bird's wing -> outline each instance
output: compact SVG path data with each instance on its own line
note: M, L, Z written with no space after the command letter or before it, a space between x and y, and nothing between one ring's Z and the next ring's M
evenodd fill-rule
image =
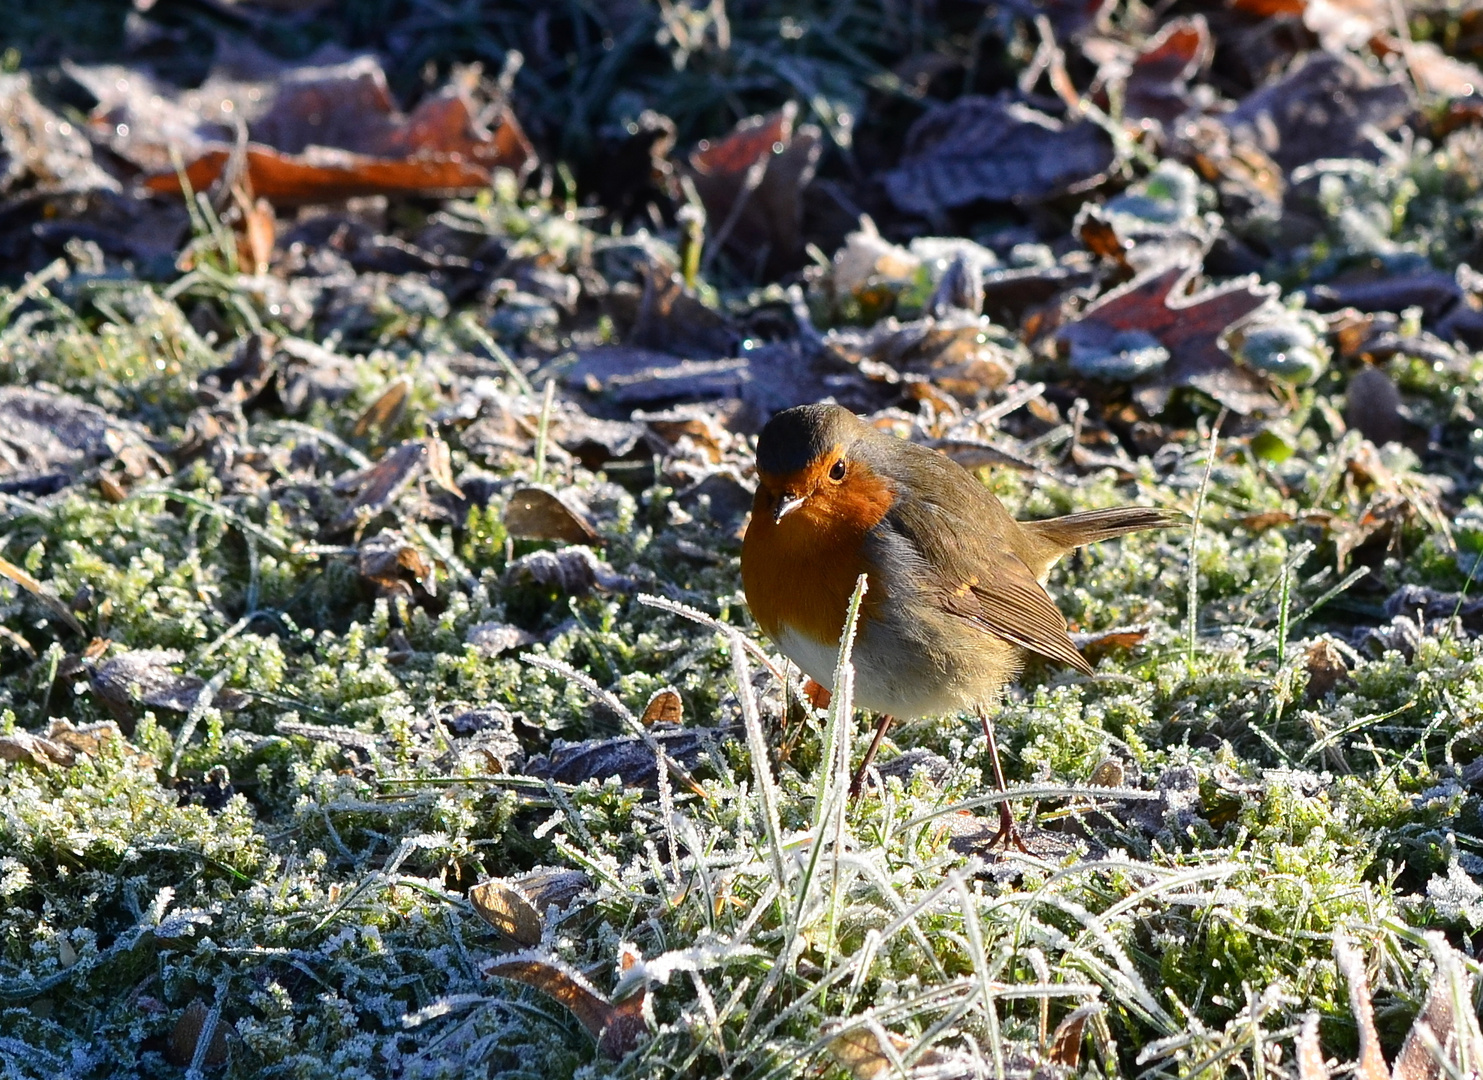
M1016 524L999 501L963 469L934 453L923 451L949 468L935 467L935 462L919 459L913 489L902 494L883 523L894 530L920 554L927 585L943 609L1025 649L1090 675L1093 669L1071 641L1066 620L1017 551Z

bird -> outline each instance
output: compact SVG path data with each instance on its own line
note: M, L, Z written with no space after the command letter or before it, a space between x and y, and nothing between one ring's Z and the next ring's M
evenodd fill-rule
M840 405L825 403L792 407L774 415L759 432L756 451L757 486L742 548L741 573L745 597L756 624L784 655L824 689L832 689L835 663L849 604L861 573L868 577L853 650L855 704L880 715L874 736L851 780L851 796L858 796L881 741L894 720L976 711L986 736L995 786L1007 790L990 714L1031 653L1091 676L1094 670L1070 638L1067 621L1044 587L1050 568L1077 547L1130 533L1184 524L1183 514L1151 506L1123 506L1034 521L1018 521L972 473L942 453L881 431ZM999 829L990 842L1024 847L1006 799L999 802Z

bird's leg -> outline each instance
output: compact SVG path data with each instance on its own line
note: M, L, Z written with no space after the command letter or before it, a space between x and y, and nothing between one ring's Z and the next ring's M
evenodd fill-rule
M867 769L872 763L882 741L887 731L893 722L893 717L888 714L882 714L872 739L859 766L852 778L849 790L849 794L852 799L858 796L862 788Z
M1002 841L1007 849L1011 845L1028 854L1028 850L1015 826L1007 798L998 802L1000 821L999 828L986 846L990 849ZM980 708L979 713L989 750L994 781L997 789L1000 793L1006 793L1007 789L992 722L986 709Z

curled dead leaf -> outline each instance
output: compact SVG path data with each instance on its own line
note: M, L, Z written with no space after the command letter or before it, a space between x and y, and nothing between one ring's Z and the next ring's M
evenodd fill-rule
M712 243L730 248L735 255L746 260L748 267L774 273L791 267L802 252L803 191L811 181L823 147L821 129L811 124L796 125L798 104L791 102L772 114L744 119L729 134L713 142L702 142L688 158L688 173L704 205Z
M1048 1060L1053 1064L1073 1069L1079 1066L1080 1053L1087 1022L1094 1016L1102 1012L1105 1008L1101 1003L1093 1002L1078 1007L1058 1024L1047 1053Z
M45 738L26 731L17 731L0 737L0 760L17 763L26 762L43 769L56 765L69 766L74 763L76 755L68 748Z
M555 589L568 595L583 595L595 588L607 591L625 591L633 587L632 579L616 572L611 565L601 559L588 547L575 545L556 551L538 551L519 558L506 569L504 579L507 586L534 585Z
M410 583L416 583L430 596L437 596L437 574L435 566L420 549L409 543L401 533L394 530L385 530L361 541L357 551L357 564L360 575L388 594L411 594Z
M463 497L463 492L452 479L449 449L441 438L431 437L403 442L391 450L373 466L342 480L336 487L357 492L355 498L331 528L338 530L367 521L388 508L399 494L415 480L425 473L437 484L457 497Z
M554 957L532 951L494 960L484 966L484 974L519 982L538 990L565 1006L597 1041L599 1049L610 1059L619 1060L635 1049L646 1027L642 1012L648 991L643 987L616 1004L594 987L577 971Z

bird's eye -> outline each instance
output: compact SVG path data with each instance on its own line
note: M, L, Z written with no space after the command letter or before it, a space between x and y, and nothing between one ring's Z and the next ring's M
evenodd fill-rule
M842 481L846 473L846 465L844 460L840 459L834 463L830 470L829 475L830 479L836 482Z

